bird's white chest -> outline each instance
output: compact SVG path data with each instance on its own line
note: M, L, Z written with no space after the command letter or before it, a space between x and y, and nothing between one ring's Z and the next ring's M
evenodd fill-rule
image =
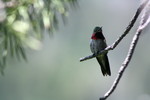
M95 40L91 39L90 44L90 48L92 52L92 53L96 53L101 51L104 50L107 46L106 41L104 40L98 39L100 40Z

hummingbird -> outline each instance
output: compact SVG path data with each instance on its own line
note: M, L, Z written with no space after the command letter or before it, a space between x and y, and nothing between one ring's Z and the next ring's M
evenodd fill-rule
M91 52L95 54L97 54L97 53L102 51L103 50L107 47L106 41L102 31L102 27L100 27L96 26L93 31L93 33L91 37L90 46ZM101 69L103 76L107 76L107 75L111 76L111 74L109 62L108 58L107 53L103 53L105 54L102 54L96 57L97 60L101 68Z

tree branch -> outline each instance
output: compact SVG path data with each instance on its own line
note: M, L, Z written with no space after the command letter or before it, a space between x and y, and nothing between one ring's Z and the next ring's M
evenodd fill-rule
M134 16L127 27L122 35L111 45L106 48L102 51L96 54L94 54L81 58L80 57L80 62L83 61L90 59L91 59L100 55L103 53L105 53L109 51L109 50L113 50L121 41L129 32L135 23L138 17L142 11L149 0L147 0L142 4L141 4L139 8L137 10Z
M117 76L113 83L113 84L110 89L110 91L109 89L107 93L105 93L104 97L101 97L100 100L106 100L113 92L117 86L123 74L123 73L127 67L131 59L135 49L137 43L140 35L142 31L141 29L138 29L135 35L136 36L134 36L132 41L127 55L126 58L122 64L120 68Z
M141 22L138 29L137 30L137 31L134 36L131 43L128 53L125 60L124 61L122 65L119 70L118 74L111 87L108 91L108 92L105 93L104 97L101 97L100 100L106 100L113 92L116 88L123 74L123 73L127 67L129 63L130 62L134 52L136 46L139 39L139 37L141 34L143 30L150 22L150 1L148 0L144 2L147 2L148 5L146 6L147 8L144 13L141 19Z

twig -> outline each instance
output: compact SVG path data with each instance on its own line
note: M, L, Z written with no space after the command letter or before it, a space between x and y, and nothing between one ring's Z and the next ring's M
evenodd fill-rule
M141 4L139 8L137 10L134 16L127 27L124 32L112 45L107 47L108 48L104 48L106 49L96 54L94 54L81 58L80 57L80 62L83 61L90 59L91 59L98 56L98 55L102 55L100 54L110 51L108 50L113 50L120 42L129 32L133 26L137 19L140 14L149 0L147 0L142 4Z
M105 97L101 97L100 100L106 100L108 96L109 97L111 95L117 86L122 76L124 71L127 67L131 59L135 49L137 43L140 35L142 31L143 30L139 29L138 30L133 38L133 40L132 41L127 55L126 58L123 63L119 70L119 72L114 82L113 83L113 84L110 89L104 96Z
M145 27L149 24L150 20L150 8L149 10L150 6L150 2L146 2L148 3L147 10L145 10L144 14L143 14L139 28L138 28L136 33L133 38L128 52L127 56L119 70L119 72L114 82L113 83L113 84L110 89L111 90L107 90L109 91L105 93L104 97L101 97L100 100L106 100L113 92L116 88L123 74L123 73L127 67L129 63L130 62L134 52L136 46L139 39L139 37L141 34L141 33Z

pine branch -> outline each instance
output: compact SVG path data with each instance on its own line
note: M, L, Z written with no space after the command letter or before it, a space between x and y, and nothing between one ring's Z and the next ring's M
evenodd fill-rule
M50 35L54 33L51 33L58 29L58 25L61 20L60 19L61 16L65 23L64 17L65 19L69 10L73 5L78 5L77 0L0 0L0 12L1 10L0 17L0 35L1 39L0 44L0 73L2 73L2 75L7 62L7 58L11 55L11 57L15 57L19 59L22 58L27 61L26 52L26 48L30 48L34 50L38 50L41 48L42 42L41 44L43 37L44 39L44 33L48 33Z
M106 48L102 51L96 54L94 54L81 58L80 57L80 62L83 61L90 59L91 59L100 55L114 49L121 41L129 32L134 25L138 17L142 11L149 0L147 0L142 4L141 4L139 8L137 10L134 16L127 27L122 35L111 45Z
M10 0L12 1L5 2L5 7L9 8L16 7L19 3L19 2L15 0Z

